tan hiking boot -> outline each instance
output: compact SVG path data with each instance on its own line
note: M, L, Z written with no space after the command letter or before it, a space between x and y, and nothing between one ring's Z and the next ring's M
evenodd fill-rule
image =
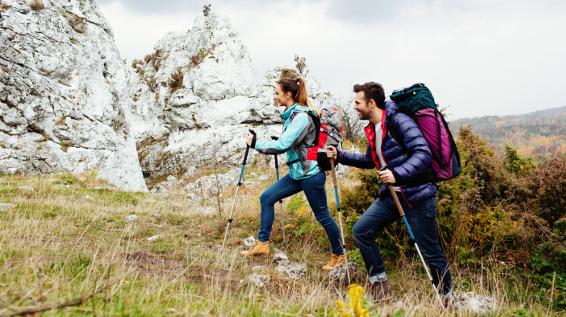
M254 247L249 250L245 251L241 251L241 255L246 256L258 256L262 255L266 256L269 255L269 241L264 242L258 241L255 245Z
M331 271L334 267L338 266L343 265L346 263L346 259L344 255L340 255L332 254L330 259L326 265L321 268L325 271Z

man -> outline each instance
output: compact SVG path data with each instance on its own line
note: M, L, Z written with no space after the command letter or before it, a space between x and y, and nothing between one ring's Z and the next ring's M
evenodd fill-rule
M389 224L401 218L386 184L394 186L421 252L433 276L433 281L441 295L445 295L445 302L451 297L451 277L445 256L440 246L435 223L435 195L437 188L435 184L424 180L427 173L431 173L431 152L427 143L415 121L407 115L400 113L393 116L397 108L394 102L385 100L383 87L374 81L363 84L354 86L355 100L355 108L360 120L370 120L365 130L369 145L365 154L337 150L334 146L327 149L328 157L333 158L339 163L360 168L377 168L380 178L384 184L380 190L379 196L362 215L353 228L353 235L362 255L368 274L370 284L369 293L377 300L387 297L389 292L388 281L384 266L375 238ZM400 136L398 142L387 129L387 125L394 128ZM386 168L384 169L379 159L385 160ZM390 117L391 123L385 124Z

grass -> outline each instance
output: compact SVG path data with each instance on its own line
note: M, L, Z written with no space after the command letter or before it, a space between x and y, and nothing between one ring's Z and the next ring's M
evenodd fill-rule
M327 259L327 248L322 229L316 223L301 195L285 200L287 240L283 242L279 220L275 221L272 243L286 252L291 260L308 263L308 274L302 279L294 281L274 272L270 259L240 259L241 239L256 233L258 226L258 197L262 189L272 183L272 178L261 182L245 179L236 208L226 250L219 256L226 219L214 214L201 214L200 207L187 203L187 196L181 192L161 193L131 193L118 191L89 175L58 174L32 177L0 175L0 202L16 204L16 208L0 211L0 316L14 309L59 302L88 294L97 288L102 290L81 305L46 312L45 316L152 316L156 315L189 316L334 316L337 299L344 299L346 289L330 280L320 268ZM493 263L486 263L484 270L477 272L453 269L454 279L459 291L469 291L498 296L498 309L493 315L518 316L560 315L537 301L522 280L512 275L511 270ZM409 316L453 316L465 314L454 310L441 311L434 303L430 287L417 259L402 257L398 259L388 259L387 266L396 300L374 306L369 310L376 315ZM271 281L264 290L241 282L257 265L266 265L271 273ZM266 167L250 165L246 175L264 172ZM223 193L226 211L231 201L232 188ZM125 217L133 214L138 216L136 221L128 222ZM32 186L34 191L20 190L21 186ZM158 236L157 241L147 241L149 236Z

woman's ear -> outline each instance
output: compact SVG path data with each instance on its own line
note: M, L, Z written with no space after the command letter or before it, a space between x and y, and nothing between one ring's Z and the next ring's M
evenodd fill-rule
M287 92L286 95L286 97L290 100L292 100L292 97L291 92Z

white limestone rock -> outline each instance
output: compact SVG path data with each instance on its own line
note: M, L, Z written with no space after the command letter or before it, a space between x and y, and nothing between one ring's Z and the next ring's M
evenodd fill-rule
M99 177L124 190L135 191L147 191L135 148L135 140L130 134L130 126L126 119L130 106L125 98L127 69L116 48L111 29L93 0L44 0L44 9L32 10L28 1L18 0L5 0L0 11L0 171L8 173L21 173L32 174L65 171L76 173L97 169Z

